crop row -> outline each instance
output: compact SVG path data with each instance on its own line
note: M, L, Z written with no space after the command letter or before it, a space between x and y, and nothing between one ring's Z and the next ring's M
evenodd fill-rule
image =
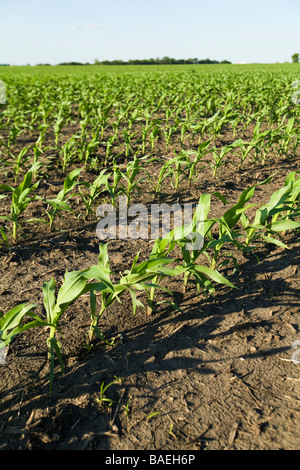
M95 333L103 342L104 336L98 326L100 318L115 301L122 302L122 294L130 291L134 314L137 307L146 308L137 297L137 292L142 291L146 294L146 302L148 315L155 307L155 291L162 288L161 280L173 276L182 276L184 293L189 279L193 279L199 292L210 294L215 292L215 283L235 288L230 280L223 276L218 270L228 262L226 255L222 257L222 250L224 246L232 252L233 247L243 253L255 252L255 247L258 240L288 248L281 235L288 230L298 230L300 226L299 218L300 178L295 171L287 176L284 186L272 194L268 203L257 208L253 217L249 219L247 212L253 205L251 201L257 185L245 189L240 195L237 201L218 218L209 216L211 195L202 193L192 221L189 225L176 228L162 238L156 240L147 260L139 263L139 254L133 259L131 269L124 271L117 282L112 281L107 244L100 244L99 263L84 270L66 272L61 286L57 289L54 279L44 282L42 286L44 315L39 315L33 311L39 305L23 303L2 314L0 318L0 336L3 346L7 346L15 336L31 328L46 327L50 330L47 340L48 358L50 362L50 386L52 388L55 356L57 356L63 374L64 366L60 343L57 337L61 320L68 307L84 294L89 293L90 299L90 324L87 334L87 341L89 345ZM198 232L203 238L203 243L197 248L187 249L187 244ZM199 264L200 255L204 255L208 261L209 266ZM171 257L175 248L179 248L182 256ZM269 184L270 178L258 184L263 185ZM217 237L212 231L217 227Z

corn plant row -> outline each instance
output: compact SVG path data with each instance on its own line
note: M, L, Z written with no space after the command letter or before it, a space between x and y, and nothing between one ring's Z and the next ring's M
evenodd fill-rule
M57 163L65 173L71 164L84 165L91 169L99 170L111 165L114 159L125 156L125 162L134 157L142 158L149 153L155 156L155 140L157 143L162 131L166 137L165 151L185 155L191 152L197 156L199 161L200 157L205 166L211 169L213 178L215 178L225 160L231 162L233 155L238 159L240 168L247 162L254 165L259 164L265 164L270 155L276 158L296 155L299 145L299 125L295 117L287 119L286 115L278 126L265 130L261 130L263 123L260 119L256 122L251 138L237 138L232 143L221 146L215 143L216 137L211 131L201 132L197 143L189 141L184 146L182 137L180 147L172 139L173 145L169 149L171 138L179 132L173 129L167 129L158 124L149 125L147 131L142 127L142 141L133 138L137 132L130 132L123 127L121 136L116 134L107 136L105 140L99 141L100 126L98 124L93 127L88 136L84 131L74 134L65 142L58 147L53 149L57 152ZM12 168L16 181L21 171L25 169L32 157L29 153L34 154L34 162L47 150L53 148L49 146L42 147L40 139L36 143L25 147L16 154L12 150L7 151L9 155L2 160L2 167L8 169ZM210 156L208 160L201 157L202 146L208 141L210 142L209 151ZM183 122L184 129L188 130L188 125ZM218 112L215 120L219 122ZM200 125L205 125L205 118Z
M268 184L270 178L243 191L235 204L227 209L220 218L209 217L211 198L210 194L202 194L191 223L185 226L177 227L162 238L157 238L147 260L139 262L139 254L134 258L131 268L123 272L117 282L112 281L112 272L110 268L107 244L99 244L98 264L84 270L66 272L62 283L58 290L54 279L44 282L42 286L44 315L39 315L34 311L39 305L23 303L0 315L0 339L3 346L8 346L15 336L29 329L39 327L47 327L49 331L47 342L48 357L50 364L50 389L53 383L55 358L57 356L62 374L64 367L61 344L57 337L63 315L72 304L83 295L89 293L90 301L90 324L87 334L87 343L91 343L94 333L100 340L105 341L104 335L99 328L99 322L102 316L113 303L122 301L123 293L130 292L134 315L137 307L146 308L137 297L137 293L143 291L146 295L147 313L151 314L155 305L155 293L158 288L173 293L162 287L162 280L174 276L181 276L183 283L183 292L185 292L190 278L194 279L198 293L215 294L215 283L235 288L234 284L221 274L220 270L233 256L233 249L246 253L253 252L258 241L274 244L284 248L288 248L281 235L287 231L299 229L300 178L295 171L287 176L284 186L272 194L268 203L258 207L251 221L246 211L257 205L249 203L257 186ZM204 243L198 248L186 249L187 243L200 232ZM180 247L181 257L170 257L176 247ZM207 264L199 264L200 255L204 255ZM213 230L217 226L218 236L214 237ZM229 258L224 250L231 251ZM215 192L216 197L222 197ZM227 204L223 197L222 201Z

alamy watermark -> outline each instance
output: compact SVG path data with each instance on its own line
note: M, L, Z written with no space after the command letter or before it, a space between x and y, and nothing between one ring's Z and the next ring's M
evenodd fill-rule
M5 84L1 79L0 81L0 104L6 104L6 88Z
M0 340L0 365L1 365L5 364L6 360L6 358L8 347L5 347L5 346L4 342Z
M300 103L300 80L296 80L292 83L291 87L295 90L293 94L292 95L292 102L297 105Z
M292 348L295 349L297 349L293 352L292 356L291 361L292 362L295 364L299 364L300 362L300 340L295 340L292 345Z
M185 204L182 206L178 203L170 205L166 204L152 204L149 211L147 206L141 203L134 204L128 207L126 196L120 196L118 209L111 204L101 204L96 211L97 217L101 218L97 225L96 230L97 237L101 240L110 239L136 239L155 240L158 238L165 238L172 237L176 240L183 239L188 239L185 245L185 249L190 250L198 250L202 248L204 241L204 205L197 204L197 220L193 212L195 205L191 203Z

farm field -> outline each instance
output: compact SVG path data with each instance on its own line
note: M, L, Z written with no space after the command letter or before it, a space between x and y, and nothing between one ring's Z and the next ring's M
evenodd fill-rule
M105 450L295 450L299 448L299 321L300 272L299 267L300 135L300 66L296 64L253 65L171 66L0 67L0 79L5 84L6 104L0 104L0 337L2 343L0 367L0 450L48 449ZM153 204L179 208L193 204L194 220L182 231L157 236L134 234L138 212L129 213L130 235L102 240L96 230L100 221L99 208L108 203L121 220L120 197L124 198L128 208L147 209L149 215ZM203 243L187 251L190 233L203 236Z

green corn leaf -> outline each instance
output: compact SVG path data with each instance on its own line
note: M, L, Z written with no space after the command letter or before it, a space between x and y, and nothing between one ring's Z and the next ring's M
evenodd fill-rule
M235 288L235 286L227 279L223 276L216 270L214 270L208 267L199 265L194 265L193 268L196 272L202 273L209 277L214 281L221 284L224 284L231 287Z
M1 314L0 321L0 325L1 333L2 331L11 329L18 325L23 320L24 316L36 306L36 304L31 304L23 303L13 308L5 314Z
M225 197L221 195L218 191L215 192L211 195L218 197L224 204L228 204L228 202L225 198Z
M98 256L99 264L100 266L109 269L109 263L108 248L106 244L100 244L99 247L99 258Z
M74 271L70 272L67 272L64 277L63 283L58 292L54 314L56 320L64 310L83 293L87 282L87 278L84 278L81 271Z
M288 230L292 230L296 229L300 227L300 222L298 222L291 220L280 220L273 223L267 225L266 227L271 230L277 232L282 232Z
M43 297L43 302L47 315L47 319L49 323L49 324L53 322L54 318L55 304L56 304L55 293L56 284L54 279L52 278L49 282L44 282L42 287Z
M142 307L141 308L145 309L145 307L139 299L138 300L135 291L133 289L129 288L129 291L132 299L133 311L133 315L135 315L137 306L138 307Z
M76 179L79 175L82 169L76 168L68 174L64 181L64 185L63 186L65 195L66 194L74 187L74 185Z
M14 191L14 188L11 186L3 184L0 185L0 190L2 190L12 192Z
M290 247L283 242L279 240L269 236L264 235L260 235L260 238L264 240L266 243L275 244L277 246L282 247L280 248L290 249Z
M95 332L97 336L100 340L104 342L106 341L104 336L100 329L95 325L94 324L93 329Z
M70 206L64 201L57 198L55 199L46 199L45 202L56 210L66 210L72 212L73 212Z
M36 304L32 304L22 303L4 314L0 315L0 338L6 345L19 333L33 326L37 326L46 325L47 323L32 312L32 309L38 305ZM25 325L22 325L22 321L26 315L34 318L34 321Z
M45 321L41 319L37 316L33 314L29 313L26 314L29 316L34 318L36 319L32 321L25 324L16 326L7 336L5 342L4 340L5 345L12 341L13 338L17 335L29 329L36 327L48 326L48 322Z

